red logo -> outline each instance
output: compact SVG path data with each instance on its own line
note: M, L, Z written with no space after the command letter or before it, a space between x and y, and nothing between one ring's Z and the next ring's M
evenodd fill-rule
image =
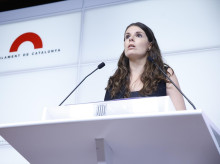
M10 48L10 51L8 52L16 52L21 44L24 42L28 41L32 42L33 46L34 44L34 49L43 48L43 44L41 38L40 39L39 35L36 34L31 32L27 32L29 33L25 33L21 35L17 38L16 39L13 43Z

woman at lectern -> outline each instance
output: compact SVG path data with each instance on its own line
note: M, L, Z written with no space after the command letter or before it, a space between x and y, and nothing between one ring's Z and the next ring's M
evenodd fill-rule
M109 78L107 87L106 88L105 101L109 100L125 98L136 97L159 96L164 96L169 95L174 105L177 110L184 110L186 109L183 97L171 82L164 76L163 72L179 87L178 81L173 69L163 62L161 53L156 39L152 30L143 23L138 22L130 24L126 29L124 36L124 50L121 55L118 62L118 67L113 76Z

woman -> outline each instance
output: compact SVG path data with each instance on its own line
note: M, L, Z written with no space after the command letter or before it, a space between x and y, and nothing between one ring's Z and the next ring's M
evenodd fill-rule
M166 78L161 72L152 62L148 61L148 56L150 56L154 61L159 66L163 69L174 83L179 87L179 84L173 70L168 65L163 62L160 50L155 37L151 29L145 25L139 22L128 25L126 29L124 36L124 50L120 57L118 63L118 67L114 75L110 77L106 90L105 101L108 100L124 98L135 97L158 96L164 96L169 95L177 111L178 110L184 110L186 109L183 97L178 91L173 84L169 82Z

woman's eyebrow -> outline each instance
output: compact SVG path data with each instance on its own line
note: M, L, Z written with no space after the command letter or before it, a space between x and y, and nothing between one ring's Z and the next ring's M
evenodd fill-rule
M139 31L134 32L137 33L143 33L145 32ZM126 32L125 35L128 34L130 34L130 32Z
M138 33L143 33L145 32L139 31L135 32Z

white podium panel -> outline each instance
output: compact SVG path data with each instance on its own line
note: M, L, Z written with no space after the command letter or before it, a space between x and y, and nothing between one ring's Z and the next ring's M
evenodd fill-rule
M109 101L91 103L83 104L70 105L66 106L61 106L54 108L45 108L43 114L42 119L44 120L61 119L72 119L77 120L94 118L98 116L109 116L124 115L143 114L154 113L171 111L175 111L174 105L173 104L169 96L162 96L160 97L136 98L129 99L125 99Z
M174 111L160 112L129 114L98 116L85 119L70 119L48 120L33 122L14 124L0 125L0 135L6 140L24 157L32 164L83 164L131 164L146 163L189 164L220 164L220 156L210 127L207 120L199 109L195 111ZM103 152L99 151L103 148Z

